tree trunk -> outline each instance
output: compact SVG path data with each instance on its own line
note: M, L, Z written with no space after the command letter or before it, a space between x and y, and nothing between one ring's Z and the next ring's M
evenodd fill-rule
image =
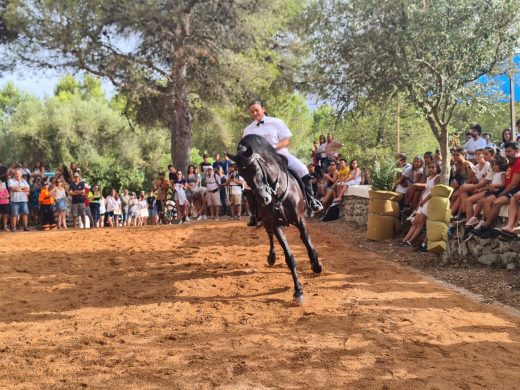
M187 66L185 65L178 68L173 94L173 96L167 106L170 107L169 112L170 118L169 123L169 127L171 135L171 156L173 164L176 168L186 174L190 156L190 152L192 144L192 139L191 116L189 110L189 104L187 91L186 74Z
M449 142L448 134L448 130L444 124L441 128L441 132L439 142L442 159L441 174L441 183L449 186L449 181L451 166L450 164L451 156L449 149L448 140Z

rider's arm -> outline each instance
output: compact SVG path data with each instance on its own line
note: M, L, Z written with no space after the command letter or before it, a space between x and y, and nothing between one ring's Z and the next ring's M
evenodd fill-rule
M277 150L281 150L280 149L286 148L289 146L291 137L287 137L282 139L273 147Z

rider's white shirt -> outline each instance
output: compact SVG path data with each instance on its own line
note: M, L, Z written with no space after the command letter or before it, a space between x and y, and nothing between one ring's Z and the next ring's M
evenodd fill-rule
M280 119L267 116L263 116L265 117L261 120L265 123L260 123L258 126L258 121L254 121L245 128L243 135L244 138L246 135L255 134L261 136L267 140L273 147L280 142L284 138L292 137L292 133L284 122ZM287 147L282 149L278 150L278 152L283 154L288 152Z

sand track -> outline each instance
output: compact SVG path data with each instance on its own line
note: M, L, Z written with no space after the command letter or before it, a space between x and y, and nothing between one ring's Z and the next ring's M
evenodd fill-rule
M0 388L56 388L223 389L312 388L467 389L517 389L520 382L520 345L519 320L493 307L479 304L411 271L333 237L316 224L310 228L326 271L318 276L313 274L295 229L289 229L289 237L296 256L307 303L302 307L291 306L292 282L279 248L277 262L272 269L266 265L268 242L264 231L245 229L243 220L138 229L0 234Z

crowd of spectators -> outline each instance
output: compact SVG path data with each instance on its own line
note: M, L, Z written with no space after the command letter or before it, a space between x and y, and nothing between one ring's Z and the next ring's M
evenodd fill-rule
M190 165L186 173L169 166L167 175L163 172L158 173L149 191L131 192L127 189L117 190L113 188L104 189L95 184L89 185L77 164L73 163L68 167L62 165L53 172L47 170L39 161L31 169L27 163L20 163L13 162L7 167L0 163L0 222L3 230L15 232L19 230L28 231L31 225L47 230L87 227L99 228L103 227L136 226L190 222L193 217L203 221L209 217L218 220L221 215L239 220L243 212L247 212L247 205L242 209L242 191L244 182L230 160L217 154L213 162L209 162L208 156L204 154L204 160L198 167Z
M516 237L520 232L520 148L518 143L513 141L513 132L509 129L503 130L501 142L493 143L489 134L483 137L481 128L478 124L471 127L464 145L459 141L461 137L453 137L451 141L450 160L451 169L449 184L453 189L450 202L452 217L451 228L462 226L465 230L465 239L469 239L473 236L492 238L500 236L505 239ZM398 159L402 172L394 190L403 194L402 203L402 212L412 224L406 235L399 241L400 245L409 246L419 241L419 251L426 251L427 243L423 235L426 224L431 189L440 182L441 164L441 157L437 150L436 154L427 151L422 157L417 155L410 164L405 155L400 155ZM502 228L495 228L502 206L509 206L508 223ZM520 120L515 124L520 128Z

